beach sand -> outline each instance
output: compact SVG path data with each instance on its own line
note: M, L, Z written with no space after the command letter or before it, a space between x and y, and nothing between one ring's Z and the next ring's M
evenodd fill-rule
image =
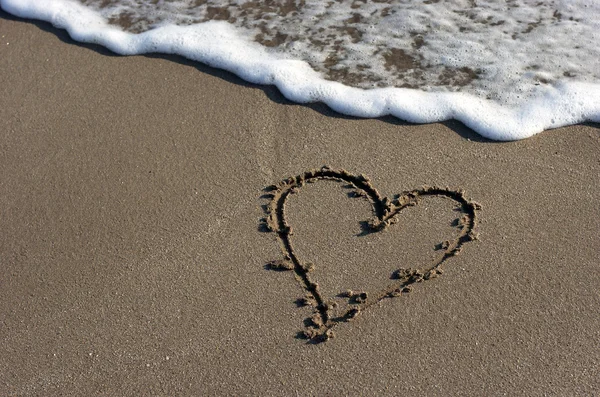
M458 122L412 126L394 119L364 120L340 116L319 105L306 106L289 103L274 88L249 85L227 73L168 56L119 57L97 47L77 44L47 24L20 20L1 13L0 26L0 396L167 395L557 395L592 395L600 393L600 204L600 130L593 124L550 130L523 141L504 143L485 141ZM267 271L264 264L284 257L277 236L263 229L265 187L324 165L368 176L383 196L430 185L461 189L481 206L476 227L481 239L465 244L460 255L445 260L443 276L415 284L412 292L372 305L352 321L334 326L335 338L316 345L295 337L312 311L294 303L307 292L292 272ZM453 204L434 197L404 211L387 231L360 236L360 224L374 214L367 200L349 197L338 182L320 182L303 187L287 206L297 254L315 263L315 276L325 297L333 299L340 288L378 290L395 267L421 267L435 255L434 247L445 236L455 237Z

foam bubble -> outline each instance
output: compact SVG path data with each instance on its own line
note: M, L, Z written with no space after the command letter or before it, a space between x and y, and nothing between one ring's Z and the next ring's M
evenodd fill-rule
M175 2L166 3L171 13L150 11L156 20L139 33L124 30L114 24L99 10L71 0L0 0L3 9L17 16L48 21L57 27L66 29L74 40L102 45L118 54L127 55L154 53L176 54L232 72L251 83L276 85L286 98L301 103L321 101L340 113L361 117L376 117L391 115L410 122L426 123L457 119L483 136L495 140L514 140L528 137L547 129L589 121L600 122L600 86L595 63L579 58L561 37L546 36L553 33L551 26L583 35L580 46L598 51L596 37L588 28L595 28L597 24L579 25L567 18L551 24L531 28L544 44L557 46L566 55L552 58L540 53L532 54L525 51L505 52L515 48L513 43L500 50L500 57L510 57L510 61L494 65L494 50L473 35L473 42L452 39L456 26L443 9L430 4L392 20L400 23L394 28L399 44L405 40L397 26L405 26L404 31L413 31L413 36L398 53L402 62L412 59L408 51L421 41L418 37L425 21L429 21L427 51L421 53L422 61L433 65L427 73L445 73L447 67L463 68L467 81L474 62L482 65L477 81L464 90L456 90L426 81L420 89L389 87L366 89L326 79L327 75L299 57L323 63L328 59L321 53L313 53L305 42L292 43L294 57L282 50L273 50L257 43L248 31L224 21L211 21L199 23L198 18L183 15ZM506 25L506 32L519 28L522 21L530 21L539 14L523 0L521 9L510 14L512 19L498 20L498 5L494 3L471 11L469 28L485 21ZM368 43L381 43L383 39L374 31L393 30L391 26L375 27L367 22L367 30L374 33L362 40L339 39L350 56L331 68L355 67L373 55ZM583 20L586 12L592 14L600 8L591 2L586 11L581 11L585 1L555 2L565 15L569 13ZM336 12L318 4L308 11L317 19L316 27L336 20L343 24ZM529 65L539 58L550 65L548 69L523 72L522 65ZM578 79L561 79L556 70L575 70L586 77ZM488 39L507 40L501 29L491 29ZM181 26L169 22L170 15L178 15L190 24ZM372 64L368 73L387 73L382 65ZM112 13L122 12L128 2L124 0L111 9ZM514 40L529 48L525 38L517 36ZM406 75L419 74L408 64ZM329 13L329 19L321 17L322 13ZM461 5L459 0L449 3Z

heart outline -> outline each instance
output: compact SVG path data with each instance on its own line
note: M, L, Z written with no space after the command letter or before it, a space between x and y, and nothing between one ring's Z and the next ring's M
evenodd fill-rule
M313 343L328 341L333 335L332 328L341 323L350 321L363 311L386 298L396 297L410 290L413 284L433 278L442 273L442 266L446 260L457 255L465 243L479 239L475 229L477 221L476 211L481 210L481 205L474 201L466 198L463 190L426 186L396 195L393 200L383 197L364 174L355 175L343 169L335 169L325 166L320 169L307 171L295 177L286 178L278 184L265 188L269 193L263 196L272 199L265 209L267 216L261 220L264 229L276 233L284 259L269 262L265 268L273 270L293 270L297 279L308 294L301 303L314 306L313 316L305 320L306 329L298 334ZM375 215L368 223L368 232L382 231L397 221L396 215L400 214L404 209L418 204L421 197L445 197L455 201L464 214L459 221L460 232L455 239L446 241L442 245L443 252L425 268L423 272L413 269L400 269L395 274L396 281L381 289L375 298L368 299L364 293L364 301L357 304L341 316L333 318L328 315L330 306L320 292L317 284L312 281L309 275L313 265L303 264L295 253L292 242L293 230L285 218L285 205L289 196L296 193L307 183L315 182L321 180L331 180L347 183L361 195L367 198Z

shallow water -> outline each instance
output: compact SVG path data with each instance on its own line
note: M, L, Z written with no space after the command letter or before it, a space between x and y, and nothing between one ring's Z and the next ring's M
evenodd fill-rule
M286 57L305 60L328 79L363 88L394 86L430 90L462 91L508 103L535 92L535 87L563 81L599 81L600 77L599 58L600 4L588 1L562 1L516 0L504 2L464 0L442 1L429 0L424 2L384 0L370 2L356 1L212 1L82 0L81 2L101 13L109 22L129 31L138 33L166 24L186 25L221 19L235 26L240 33Z
M76 40L98 42L121 54L152 52L175 53L229 70L252 82L277 85L287 98L301 102L322 101L338 111L363 117L376 117L389 114L414 122L430 122L456 118L491 139L519 139L553 127L600 119L600 68L596 67L599 58L600 3L580 0L566 1L509 0L505 1L431 0L420 2L401 0L347 1L283 0L279 1L153 0L0 0L4 9L20 16L43 19L68 30Z

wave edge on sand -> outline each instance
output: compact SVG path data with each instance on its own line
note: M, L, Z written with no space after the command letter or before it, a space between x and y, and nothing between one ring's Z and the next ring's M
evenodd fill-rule
M327 80L303 61L286 59L239 35L227 22L213 21L187 26L166 25L138 34L126 32L110 24L100 15L78 3L67 0L48 0L42 3L32 0L0 0L0 4L4 10L19 17L42 20L67 31L75 41L101 45L120 55L137 55L151 53L160 53L177 55L234 73L248 82L263 85L275 85L287 99L299 103L322 102L335 111L346 115L364 118L375 118L390 115L412 123L430 123L456 119L486 138L499 141L519 140L530 137L545 130L589 121L600 122L600 84L569 82L560 82L546 90L544 94L527 100L519 106L506 107L490 100L482 99L470 94L457 92L426 92L415 89L390 87L386 88L362 89Z

